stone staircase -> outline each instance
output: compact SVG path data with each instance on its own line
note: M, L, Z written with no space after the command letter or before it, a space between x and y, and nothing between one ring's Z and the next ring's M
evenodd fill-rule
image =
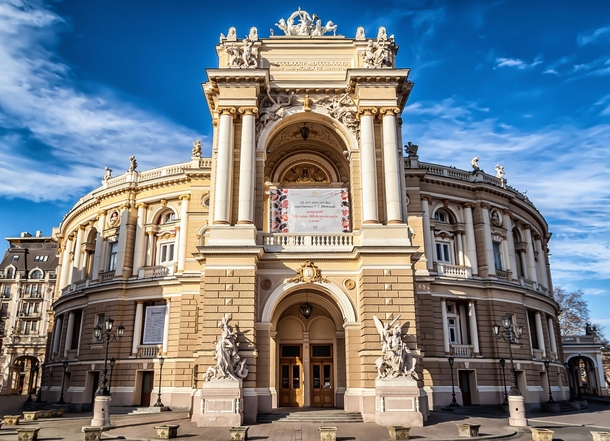
M270 413L259 414L257 417L257 423L263 424L268 423L343 423L363 422L362 415L358 412L346 412L340 409L315 410L303 409L295 411L277 411Z

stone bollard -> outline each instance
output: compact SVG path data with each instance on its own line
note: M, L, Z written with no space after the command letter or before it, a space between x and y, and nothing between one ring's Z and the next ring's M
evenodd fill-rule
M103 428L101 427L93 427L85 426L81 429L83 433L84 431L85 437L85 441L100 441Z
M593 441L610 441L610 432L591 431Z
M553 437L554 431L548 429L540 428L536 428L532 427L530 429L532 433L532 441L553 441Z
M320 440L323 441L336 441L337 437L337 432L338 428L336 427L328 426L326 427L321 427L319 428L320 434Z
M249 427L250 426L237 426L229 428L230 434L230 441L243 441L247 440L247 435Z
M394 440L408 440L409 438L409 433L410 429L409 427L397 426L390 426L388 427L390 438Z
M19 428L18 430L17 428L18 436L18 441L37 441L40 428Z
M458 433L460 437L478 437L479 435L480 424L473 424L463 423L461 424L456 424L458 429Z
M4 418L4 422L6 426L15 426L19 425L20 420L21 416L19 415L5 415Z
M52 417L56 418L57 417L63 417L64 415L64 409L54 409L51 411Z
M50 410L42 410L38 412L38 417L41 418L51 418L52 416L52 411Z
M168 439L175 438L177 437L179 425L164 425L160 426L155 426L155 428L157 432L157 438L164 439Z
M24 411L23 414L23 420L26 421L32 421L37 420L39 416L39 412L37 411Z

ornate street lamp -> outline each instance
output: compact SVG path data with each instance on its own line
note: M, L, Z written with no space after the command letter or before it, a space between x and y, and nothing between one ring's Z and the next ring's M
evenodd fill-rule
M516 374L511 345L517 343L523 332L523 328L520 324L516 328L512 322L512 317L510 314L506 314L502 321L502 325L503 329L501 329L499 325L493 323L492 329L494 334L498 339L502 339L508 343L509 354L511 366L511 388L508 396L522 396L517 386Z
M125 328L121 325L117 328L116 332L112 332L114 320L110 318L107 318L104 323L104 330L99 324L94 327L94 336L98 342L104 342L105 347L104 366L102 385L102 391L101 395L109 396L110 392L107 386L108 381L107 376L108 371L107 367L108 361L108 349L111 342L120 340L123 335Z
M153 407L164 407L164 405L161 400L161 393L162 373L162 369L164 362L164 358L162 357L158 357L160 369L159 376L158 395L157 400Z
M61 389L60 398L57 404L65 404L64 397L64 388L66 372L69 362L65 359L62 364L63 366L63 374L62 378Z
M300 314L307 320L311 317L313 310L313 306L309 304L307 299L308 295L307 291L305 292L306 296L306 302L301 306L300 310Z
M549 393L549 400L546 402L550 403L554 403L554 400L552 395L550 378L549 367L550 363L549 360L544 360L544 363L543 361L546 370L547 376L548 385Z
M456 397L454 383L454 376L453 372L454 358L450 356L448 360L450 366L451 374L452 394L452 401L449 406L452 407L459 407L459 405L456 400Z
M503 404L505 405L508 404L508 396L506 383L505 372L505 359L503 358L502 357L499 361L502 368L503 379L504 391L504 400Z

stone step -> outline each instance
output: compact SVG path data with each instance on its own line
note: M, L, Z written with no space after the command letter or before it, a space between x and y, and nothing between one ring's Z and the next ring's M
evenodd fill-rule
M302 423L306 422L317 423L340 423L363 422L361 414L357 412L346 412L339 410L330 410L326 411L312 411L290 412L278 412L263 414L259 414L257 418L257 422L262 423Z

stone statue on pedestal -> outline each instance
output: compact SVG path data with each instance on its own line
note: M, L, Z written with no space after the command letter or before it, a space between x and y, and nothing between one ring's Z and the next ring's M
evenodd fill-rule
M394 325L400 316L399 316L390 323L384 323L377 317L373 316L374 321L381 338L383 355L376 360L376 367L378 371L378 379L405 377L410 379L414 379L414 374L416 361L406 344L402 341L401 329L398 324Z
M246 360L241 360L237 348L237 334L229 324L230 317L225 315L221 320L218 325L222 330L221 336L217 342L214 352L214 358L217 362L216 366L210 366L204 376L205 381L228 379L236 380L245 378L248 374L248 370L246 366Z

